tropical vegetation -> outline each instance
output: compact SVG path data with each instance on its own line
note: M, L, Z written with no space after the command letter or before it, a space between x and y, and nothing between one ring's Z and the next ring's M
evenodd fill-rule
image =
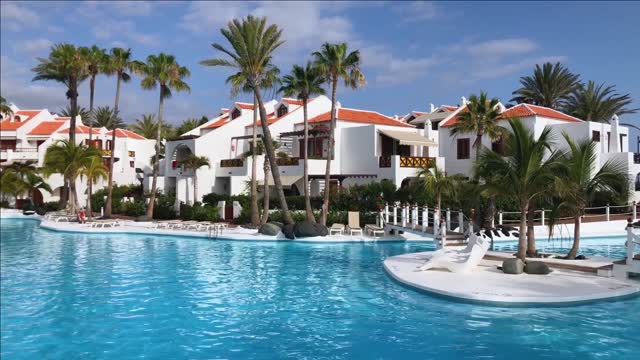
M209 159L205 156L198 156L192 153L179 163L186 169L193 171L193 198L194 196L193 203L194 205L198 200L198 190L197 183L198 185L197 174L198 170L203 167L210 167L210 163Z

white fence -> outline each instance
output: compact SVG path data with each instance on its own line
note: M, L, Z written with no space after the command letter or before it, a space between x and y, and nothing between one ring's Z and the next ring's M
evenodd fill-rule
M612 206L608 205L606 206L586 208L585 213L581 218L582 222L591 220L594 221L612 221L612 216L615 217L626 216L635 222L637 219L638 209L639 205L635 201L625 205ZM498 211L498 224L501 225L518 224L520 220L520 212L508 212ZM548 221L551 210L540 209L534 211L534 222L544 226ZM573 217L563 217L556 219L556 222L567 221L573 221Z

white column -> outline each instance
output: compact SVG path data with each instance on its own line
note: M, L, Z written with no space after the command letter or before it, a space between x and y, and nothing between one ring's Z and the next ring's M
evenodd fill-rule
M398 224L398 218L397 211L398 207L397 204L394 204L393 213L393 224L396 225Z
M637 205L636 201L634 201L632 202L633 206L633 212L632 210L633 216L633 220L634 222L637 221Z
M428 207L424 207L422 213L422 231L425 232L427 231L428 225Z
M501 209L498 213L498 223L499 225L503 225L503 213Z
M417 205L414 205L413 209L412 222L412 228L415 229L417 228L418 222L418 209Z
M459 228L459 232L464 233L463 226L464 220L464 216L462 211L460 208L458 215Z
M403 206L401 209L401 225L403 228L406 227L407 222L406 215L406 206Z
M438 209L436 210L434 210L434 222L433 233L434 235L438 233L440 224L440 210Z
M606 207L606 221L609 222L610 220L610 204L607 204Z
M541 225L544 226L545 226L545 210L543 209L541 209Z
M387 204L385 204L385 223L389 223L389 205Z

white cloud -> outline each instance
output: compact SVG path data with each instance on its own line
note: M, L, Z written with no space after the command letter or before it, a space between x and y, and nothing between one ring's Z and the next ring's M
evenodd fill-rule
M369 69L373 70L373 77L369 76L368 82L373 85L391 86L404 84L416 81L425 76L429 70L438 64L437 58L431 57L401 57L396 55L385 46L377 45L364 47L361 50L363 65L365 71L365 76Z
M149 1L87 1L82 4L89 10L95 10L100 8L115 12L116 13L121 16L148 16L154 11L154 3Z
M207 34L217 33L220 27L225 25L229 21L235 18L241 17L246 15L249 9L247 3L241 2L226 1L222 2L214 2L196 1L189 4L188 10L182 19L180 26L194 33Z
M135 22L128 20L103 19L93 23L91 30L96 38L102 40L110 40L125 43L125 40L129 40L135 43L148 46L157 46L161 43L159 37L154 34L149 34L138 31L136 28Z
M13 31L19 31L36 23L40 20L40 16L34 11L23 5L18 2L8 1L2 1L0 4L0 22L3 28Z
M53 44L50 40L42 38L39 39L25 40L13 45L14 51L27 54L38 54L50 49Z
M484 56L495 57L528 53L538 48L538 45L530 39L522 38L517 38L513 39L503 39L487 41L467 47L467 52L471 55L480 57Z
M393 11L398 14L403 22L417 22L434 19L437 16L438 12L434 3L429 1L414 1L410 2L397 2L392 4Z
M0 76L2 80L0 83L0 94L10 102L13 102L21 108L41 109L42 108L57 109L65 105L65 88L54 83L40 82L35 83L30 81L32 75L27 67L21 62L16 61L3 54L0 58Z

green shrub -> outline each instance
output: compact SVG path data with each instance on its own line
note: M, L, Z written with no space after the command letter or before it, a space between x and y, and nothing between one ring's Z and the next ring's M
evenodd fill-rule
M128 202L122 203L121 207L122 209L122 213L125 215L133 217L138 217L146 214L146 206L144 202L142 201L136 201L134 202Z
M175 197L173 193L166 194L158 193L155 200L153 215L154 218L157 219L167 220L176 218L176 213L174 209Z
M47 202L43 203L41 207L46 211L49 212L57 211L61 210L60 203L59 201L54 201L50 202Z
M189 205L181 205L180 214L180 218L183 220L208 221L215 221L219 220L219 212L217 206L207 205L203 205L199 203L195 203L193 206Z

